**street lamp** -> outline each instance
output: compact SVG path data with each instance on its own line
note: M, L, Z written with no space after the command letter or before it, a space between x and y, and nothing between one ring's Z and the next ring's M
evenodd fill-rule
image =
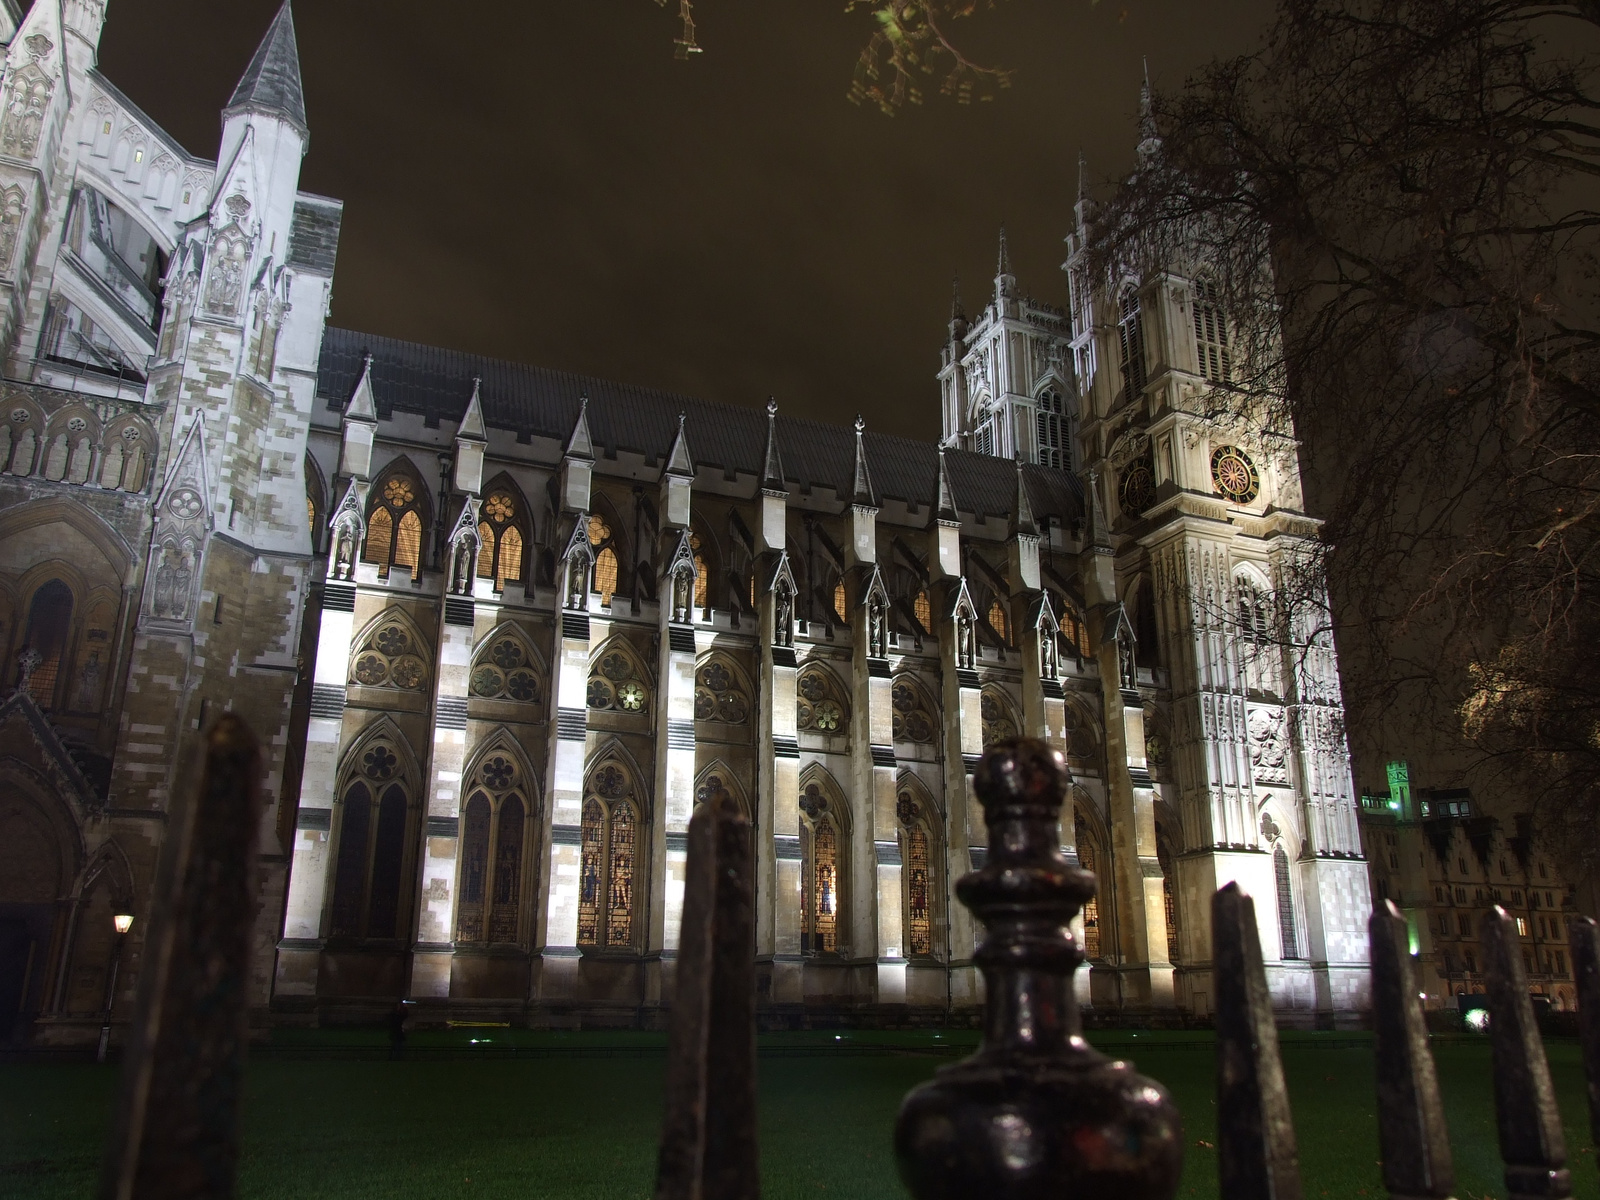
M97 1062L102 1063L106 1060L111 1029L112 1010L114 1003L116 982L123 943L134 921L134 916L129 913L118 913L113 915L113 923L116 934L112 950L103 1015L103 1020L97 1053Z

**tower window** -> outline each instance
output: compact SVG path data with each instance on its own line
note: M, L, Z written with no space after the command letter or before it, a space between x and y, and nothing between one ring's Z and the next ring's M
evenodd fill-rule
M1050 390L1039 396L1036 426L1038 449L1038 461L1041 465L1058 469L1069 469L1070 460L1064 398L1056 391Z
M1142 391L1147 381L1147 375L1140 300L1137 292L1130 288L1121 299L1118 331L1121 354L1121 366L1124 388L1130 397Z
M1199 371L1205 377L1217 382L1227 382L1231 377L1231 361L1226 324L1221 305L1220 293L1215 283L1207 280L1196 280L1194 287L1193 316Z
M993 424L992 420L986 420L978 429L975 438L975 449L977 453L991 456L995 455L995 440Z

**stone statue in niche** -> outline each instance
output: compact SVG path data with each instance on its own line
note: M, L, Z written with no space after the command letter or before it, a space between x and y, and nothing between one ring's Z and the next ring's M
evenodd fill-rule
M186 618L188 614L193 567L188 549L169 542L164 548L161 560L156 570L153 607L155 616L176 619Z
M0 193L0 271L9 270L11 266L21 230L22 219L25 211L25 197L21 188L12 186Z
M1119 633L1117 639L1120 665L1121 685L1125 690L1136 690L1138 683L1134 641L1131 633L1124 630Z
M962 669L974 669L975 665L974 629L972 618L963 611L956 616L957 636L957 666Z
M340 522L334 526L334 542L330 559L332 566L332 577L336 580L350 580L354 578L355 562L355 528L348 522Z
M215 314L230 316L237 314L241 299L248 247L243 233L234 225L218 236L214 245L206 294L206 307Z
M677 623L688 623L692 621L693 574L687 569L681 569L674 574L672 581L672 620Z
M787 585L780 585L775 589L774 618L774 645L785 647L791 646L793 637L792 618L792 597Z
M463 536L457 539L453 549L451 581L450 589L455 595L470 595L473 589L474 563L476 556L473 538Z
M868 652L871 657L882 658L887 657L887 626L885 609L881 598L874 596L868 603Z
M588 602L588 562L581 553L573 553L568 557L566 573L566 608L586 611Z
M1042 679L1051 680L1058 680L1058 650L1056 633L1047 626L1043 626L1039 629L1040 671Z
M3 127L0 131L0 151L18 158L31 159L37 151L45 113L53 88L52 82L35 64L29 64L16 73L10 88Z

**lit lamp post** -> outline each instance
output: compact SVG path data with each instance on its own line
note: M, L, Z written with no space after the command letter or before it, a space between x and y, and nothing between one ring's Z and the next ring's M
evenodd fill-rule
M123 942L134 921L133 914L119 913L112 916L116 935L113 946L101 1029L97 1054L97 1062L105 1062L108 1050L115 990Z

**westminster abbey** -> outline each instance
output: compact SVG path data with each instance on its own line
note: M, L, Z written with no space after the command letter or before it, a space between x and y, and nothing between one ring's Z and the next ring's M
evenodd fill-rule
M983 311L951 314L936 385L944 435L936 444L671 395L327 326L342 204L298 189L308 133L292 14L285 3L231 97L217 161L194 158L96 69L105 0L0 0L0 355L0 1035L63 1042L93 1036L105 1004L127 1019L161 847L189 801L202 731L224 710L242 715L267 749L253 1002L263 1022L368 1020L409 999L419 1020L654 1026L671 1000L689 818L700 799L725 789L750 815L756 836L758 1007L767 1023L933 1021L981 1002L972 923L952 887L985 853L970 777L984 744L1019 733L1049 738L1075 778L1061 841L1100 881L1082 921L1082 1000L1100 1014L1208 1014L1213 1000L1208 897L1235 878L1255 897L1271 988L1286 1019L1330 1023L1366 1008L1368 892L1332 642L1291 660L1275 635L1274 580L1318 526L1303 510L1293 438L1216 422L1200 399L1230 375L1227 325L1204 275L1091 280L1082 269L1084 207L1066 215L1071 312L1027 299L1003 249ZM124 945L112 915L134 918Z

